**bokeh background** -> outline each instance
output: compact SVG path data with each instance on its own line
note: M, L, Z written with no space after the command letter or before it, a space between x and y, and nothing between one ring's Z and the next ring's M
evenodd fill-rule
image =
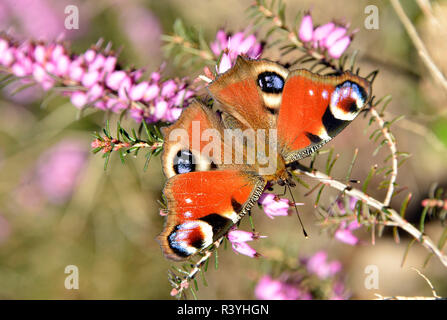
M33 87L11 97L12 88L8 87L0 92L0 299L168 299L170 290L166 272L172 263L164 259L154 238L161 231L163 223L158 204L164 182L159 158L153 158L147 171L143 172L144 158L129 158L123 166L117 156L113 157L105 173L101 157L90 152L91 133L103 127L106 116L103 112L92 112L78 119L77 110L66 98L55 96L42 106L46 93ZM315 21L322 24L335 18L351 22L351 28L359 29L349 50L360 49L359 64L364 75L376 69L381 70L372 88L377 97L392 93L393 99L387 110L387 119L403 114L406 118L392 126L399 151L409 152L412 156L399 170L398 183L413 193L408 214L410 221L417 222L421 211L420 204L433 184L447 185L447 143L446 92L433 81L393 10L385 1L339 1L335 4L315 0L311 1L286 1L288 17L293 18L298 11L311 9ZM222 27L235 32L245 29L250 23L245 11L252 1L182 0L147 1L1 0L0 5L0 30L12 29L21 38L53 40L64 34L74 52L81 53L102 38L122 49L119 60L122 65L155 70L163 61L167 62L166 75L197 77L200 71L190 71L174 65L163 55L161 35L171 33L174 20L180 18L188 25L200 27L209 41L213 41L217 30ZM336 241L318 226L312 197L305 198L303 188L295 190L296 200L307 204L301 209L311 239L305 240L295 217L279 217L271 221L257 207L252 211L257 231L269 237L253 244L267 259L253 259L233 253L231 249L219 250L220 262L218 271L211 268L207 273L208 288L200 284L198 297L202 299L253 299L256 282L270 267L269 258L297 259L325 249L331 258L342 262L347 284L353 299L371 299L376 292L383 295L430 296L432 292L426 283L410 266L416 266L430 279L439 294L447 295L446 269L435 259L422 269L427 251L417 244L413 246L402 268L401 263L409 238L401 231L401 242L397 245L388 231L372 245L370 232L362 229L355 232L363 241L355 247ZM359 156L352 177L363 181L372 165L381 164L389 151L384 147L377 156L371 156L376 146L368 138L372 129L367 126L368 119L359 118L330 144L340 156L332 175L344 177L355 148L359 148ZM402 1L407 14L414 23L438 66L447 74L447 25L438 25L412 1ZM65 5L77 5L80 11L79 30L64 30ZM80 290L67 290L64 286L66 265L76 265L79 269ZM379 30L364 29L365 7L371 3L379 8ZM375 264L380 270L379 290L366 290L364 268ZM447 2L434 0L433 7L438 22L447 22ZM438 220L427 223L426 231L437 240L442 230ZM379 176L372 181L369 193L383 200L384 191L376 189L381 180ZM334 201L337 192L325 191L321 202L327 205ZM282 61L277 51L270 50L263 57ZM393 206L399 210L404 193L393 200ZM129 118L122 126L129 129L137 125ZM250 227L245 220L241 226Z

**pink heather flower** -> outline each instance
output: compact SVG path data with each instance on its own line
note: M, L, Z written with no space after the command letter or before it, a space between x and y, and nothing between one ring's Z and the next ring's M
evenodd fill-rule
M304 42L307 42L312 40L313 36L313 24L312 17L309 13L302 18L301 23L299 30L299 39Z
M335 24L332 22L325 24L316 28L313 33L313 37L312 39L315 44L316 47L322 44L321 42L332 32L335 27Z
M345 36L335 42L328 50L328 55L335 59L336 59L340 58L343 53L347 48L349 45L351 41L351 40L350 36Z
M329 49L331 47L336 43L336 41L340 39L346 34L347 30L345 27L341 27L339 26L335 28L334 28L325 39L322 40L322 46Z
M237 253L239 253L248 256L252 258L258 257L260 256L258 252L257 254L257 251L251 247L245 242L233 242L232 245L233 250Z
M239 32L231 36L222 30L219 30L216 35L216 39L210 46L216 57L222 56L220 63L217 67L218 73L223 73L233 66L238 55L244 55L250 58L255 59L259 58L262 52L262 44L258 42L256 36L252 34L247 36L244 32Z
M356 245L359 241L357 237L356 237L352 234L352 230L355 230L361 227L357 220L355 220L346 225L346 221L342 221L339 227L336 231L335 234L335 238L340 241L350 245Z
M341 270L341 263L338 261L327 262L327 253L324 251L320 251L316 253L305 262L308 272L315 274L321 279L325 279L334 275Z
M57 203L64 203L72 193L78 181L80 175L84 167L88 151L83 148L81 143L73 140L64 140L59 143L47 151L39 158L36 176L37 182L42 192L50 202Z
M246 242L255 240L261 238L265 238L265 236L260 236L256 233L239 230L234 225L227 234L228 240L232 243L232 247L235 252L252 257L258 257L260 256L255 249L251 248Z
M0 66L7 73L13 74L18 77L30 77L45 90L53 88L56 84L62 87L83 87L77 90L67 90L62 93L69 97L74 106L78 108L92 107L115 112L129 111L129 115L137 121L157 122L155 121L172 122L177 120L181 113L183 107L189 105L198 89L190 87L186 79L172 79L165 81L161 81L161 73L163 66L151 74L146 81L140 81L145 71L141 69L129 70L120 70L117 64L117 58L107 50L102 51L98 48L92 48L78 56L70 54L64 46L58 43L28 42L19 45L6 35L0 35ZM246 38L251 41L245 42L244 46L250 46L252 39ZM30 79L22 79L23 82L29 83Z
M272 219L276 216L288 216L289 212L290 204L288 199L280 199L277 195L269 193L263 193L257 202L262 205L265 213L268 217Z
M311 43L313 48L323 53L327 53L330 58L339 59L346 50L352 41L352 35L346 35L348 27L344 25L338 25L332 22L319 26L313 29L313 22L310 14L306 14L302 19L298 35L299 39L305 43Z
M255 298L262 300L309 300L313 297L307 292L302 291L297 285L285 283L281 281L272 279L269 275L264 275L259 281L255 288Z
M243 242L252 241L260 238L264 238L267 236L259 236L259 234L236 229L234 226L228 233L227 236L230 242Z
M149 85L148 86L148 82L142 82L132 87L129 93L129 98L134 101L137 101L142 100L147 89Z
M87 104L88 98L86 93L79 91L77 91L72 94L70 99L72 104L76 107L80 109L84 107Z

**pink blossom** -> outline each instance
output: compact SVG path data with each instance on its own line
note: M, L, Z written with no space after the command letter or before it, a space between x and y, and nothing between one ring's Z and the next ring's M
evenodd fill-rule
M339 27L341 26L334 28L329 34L329 35L322 40L322 46L329 49L331 47L335 44L336 41L340 39L346 34L347 30L345 27Z
M255 295L257 299L264 300L309 300L313 298L309 293L302 290L296 285L285 283L281 281L272 279L269 275L264 275L259 281L255 288Z
M313 24L312 17L309 13L302 18L301 23L299 30L299 39L304 42L307 42L313 39Z
M340 241L350 245L356 245L359 241L357 237L356 237L352 234L352 230L355 230L361 227L357 220L355 220L346 225L346 221L342 221L339 227L336 231L335 234L335 238Z
M261 238L265 238L265 236L260 236L259 234L236 229L234 226L228 233L227 236L230 242L243 242L252 241Z
M341 263L338 261L327 262L327 253L324 251L319 251L307 260L305 262L307 269L310 273L316 274L319 278L324 279L333 276L341 270Z
M351 41L351 38L349 36L345 36L335 42L328 50L328 53L332 58L336 59L340 58L343 53L347 48L349 45Z
M0 67L6 72L22 78L23 83L31 78L45 90L49 90L57 84L62 87L82 87L78 89L62 91L64 95L68 96L75 107L80 108L93 107L103 110L107 109L116 112L129 111L129 115L139 122L143 121L152 122L158 121L173 122L177 120L181 113L183 107L187 106L192 100L197 89L191 87L186 79L172 79L165 81L160 80L163 66L151 74L146 81L141 79L144 73L144 69L121 70L118 65L116 57L108 50L103 50L94 47L79 55L70 54L62 44L51 42L26 42L19 45L8 36L3 34L0 38Z
M255 59L259 58L262 52L262 44L259 42L254 34L247 35L243 32L239 32L231 36L222 30L219 30L216 35L216 40L209 46L217 58L222 55L220 63L217 67L218 73L223 73L233 66L238 55L244 55L250 58Z
M272 219L276 216L288 216L289 212L290 204L288 199L280 199L277 195L269 193L263 193L257 202L262 205L265 213L268 217Z
M38 161L37 175L38 183L49 201L56 203L60 203L65 201L70 196L76 185L80 174L85 164L87 153L80 143L72 140L64 140L59 143L50 149L41 156Z
M243 254L253 258L255 257L259 257L260 255L256 250L249 246L246 242L255 240L261 238L265 238L265 236L260 236L256 233L239 230L234 225L227 234L227 239L231 242L233 250L237 253Z
M330 22L316 28L313 33L313 38L311 39L315 42L315 46L321 45L323 43L319 43L324 39L330 34L335 27L335 24L332 22Z
M218 73L223 73L230 69L232 66L232 62L229 54L224 53L221 58L220 63L218 67Z
M257 251L251 247L245 242L233 242L232 245L233 250L237 253L239 253L248 256L252 258L258 257L260 256L258 252L257 254Z
M307 14L302 18L298 36L300 40L307 44L307 49L311 47L316 50L328 55L330 58L339 59L349 46L352 39L352 35L346 35L349 26L336 24L332 22L313 28L313 23L311 15Z

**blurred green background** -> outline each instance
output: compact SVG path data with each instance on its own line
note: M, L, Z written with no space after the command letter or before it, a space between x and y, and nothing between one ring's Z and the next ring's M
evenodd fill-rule
M143 172L144 158L129 158L123 166L118 156L112 157L107 172L103 171L103 159L90 153L91 132L101 130L107 116L102 112L92 112L77 120L77 109L64 97L55 97L42 107L45 92L30 88L11 98L8 87L0 92L0 299L168 299L170 290L166 272L172 263L164 259L155 238L164 225L156 200L160 198L164 181L159 158L152 159L148 170ZM298 11L311 9L315 22L323 24L333 19L350 21L352 29L359 29L349 50L360 49L359 64L364 75L376 69L381 70L372 89L377 97L392 93L393 99L387 110L389 119L401 114L407 117L393 126L399 150L411 153L412 157L400 168L398 183L413 193L409 214L410 221L417 221L421 210L420 203L434 182L447 186L446 157L447 135L446 94L431 78L391 7L384 1L337 1L337 5L321 0L308 1L286 1L288 17L293 18ZM197 76L200 72L181 69L162 54L160 35L171 33L175 19L180 18L188 25L201 27L210 43L220 27L235 32L245 29L250 23L244 10L253 2L236 0L92 1L55 0L9 1L0 2L0 29L12 29L23 38L54 39L63 31L74 53L81 53L102 38L113 43L114 48L123 48L119 59L122 65L154 70L164 61L168 62L165 76ZM253 245L268 259L251 259L220 248L220 267L207 272L208 287L201 285L197 297L204 299L254 299L253 289L258 278L269 270L269 257L284 257L291 259L311 254L321 249L328 251L330 259L339 259L343 264L347 285L356 300L374 298L374 293L385 295L431 295L430 287L410 267L418 267L433 283L439 294L447 295L446 270L434 257L426 268L421 268L428 251L416 244L411 250L403 267L401 263L409 238L401 231L401 243L396 244L388 232L372 246L370 233L363 229L355 233L363 239L360 245L352 247L332 239L316 225L317 217L312 198L304 198L304 188L294 192L297 201L307 203L301 210L311 239L304 239L295 217L280 217L271 221L256 207L253 213L257 231L269 237ZM359 156L352 177L363 181L372 165L381 163L388 154L386 147L375 157L371 156L376 146L368 138L373 129L367 127L368 120L360 117L327 147L334 147L340 158L332 175L344 177L355 148L359 148ZM413 1L402 1L407 13L416 26L438 66L447 74L447 28L435 26ZM80 30L64 30L64 6L75 4L80 10ZM379 30L364 29L365 7L371 4L378 5L380 21ZM367 290L364 285L366 265L378 265L380 272L379 290ZM76 265L79 269L79 290L67 290L64 286L66 265ZM437 1L432 4L439 21L447 22L447 2ZM426 225L426 231L437 240L442 230L438 220ZM381 178L374 178L369 192L381 200L385 190L376 190ZM45 172L57 173L66 180L41 182ZM322 202L328 205L336 198L337 193L326 190ZM277 51L269 50L263 57L284 62ZM68 158L57 158L58 151L67 149L73 155ZM403 198L404 192L392 201L397 210ZM137 127L131 118L121 124L126 128ZM111 115L111 124L116 123L116 116ZM241 226L249 227L245 220Z

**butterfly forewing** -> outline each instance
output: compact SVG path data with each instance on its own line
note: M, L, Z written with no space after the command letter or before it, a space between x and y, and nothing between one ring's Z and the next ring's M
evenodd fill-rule
M278 137L281 151L287 163L306 157L315 151L333 138L354 119L365 105L369 96L370 86L369 82L364 79L347 72L339 76L321 76L305 70L298 70L290 73L285 84L282 96L282 100L277 123Z

